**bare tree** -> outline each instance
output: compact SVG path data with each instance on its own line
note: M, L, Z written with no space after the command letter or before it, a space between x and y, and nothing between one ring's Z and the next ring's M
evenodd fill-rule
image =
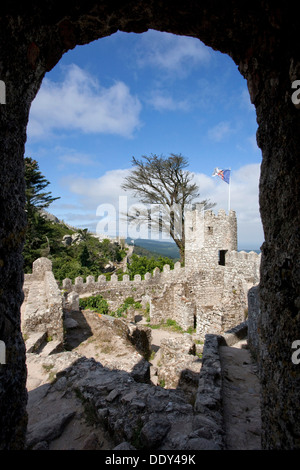
M180 154L172 154L168 157L154 155L148 156L143 156L140 161L134 157L132 159L133 168L129 176L126 177L122 187L125 190L131 191L136 198L142 203L150 206L147 211L142 212L138 209L132 213L127 215L130 222L134 222L141 225L147 223L151 230L167 233L172 237L179 249L181 262L184 261L185 244L184 227L184 212L186 206L192 204L199 195L199 188L196 183L192 182L193 178L193 174L186 170L188 163L187 159ZM215 204L208 200L198 201L204 204L204 209L212 208Z

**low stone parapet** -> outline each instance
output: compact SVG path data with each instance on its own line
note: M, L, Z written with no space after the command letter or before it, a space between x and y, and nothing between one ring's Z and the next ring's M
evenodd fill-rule
M195 411L205 415L213 424L215 433L221 449L225 447L224 438L224 426L223 417L222 394L222 371L219 350L219 346L226 344L224 339L221 335L207 334L205 337L205 341L202 358L202 364L195 403L194 406Z
M257 359L259 355L260 348L259 325L260 312L259 291L259 286L255 286L249 289L248 296L248 342L249 348L253 357Z
M231 346L235 344L241 340L246 338L248 333L248 321L245 321L236 326L231 329L226 331L223 336L228 346Z
M112 274L110 280L106 279L105 275L101 274L96 280L94 276L87 276L86 281L80 276L75 278L74 284L70 278L63 279L62 288L67 292L75 291L80 295L90 293L100 293L106 290L110 290L116 288L121 289L128 289L128 285L134 288L145 288L148 286L152 286L176 282L185 277L185 268L181 267L180 262L176 262L172 270L169 265L164 265L161 272L158 267L154 269L153 273L146 273L143 280L140 274L136 274L132 281L127 274L123 275L121 281L116 274Z

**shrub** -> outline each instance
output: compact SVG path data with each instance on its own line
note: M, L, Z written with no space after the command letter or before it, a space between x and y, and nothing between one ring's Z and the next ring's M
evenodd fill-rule
M136 309L141 309L142 307L143 306L139 303L141 302L135 302L134 298L132 297L127 297L123 303L115 312L111 312L111 315L114 316L120 317L126 315L127 311L127 309L131 306L132 306Z
M85 309L89 309L101 314L108 314L109 308L107 301L104 299L102 295L98 294L98 295L79 299L79 304L81 308Z

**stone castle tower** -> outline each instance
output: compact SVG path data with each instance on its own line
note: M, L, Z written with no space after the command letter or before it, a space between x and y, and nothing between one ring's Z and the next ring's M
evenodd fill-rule
M226 264L226 253L233 250L237 251L237 221L235 211L230 210L228 216L224 210L219 210L217 215L210 210L204 211L204 204L196 204L194 209L188 209L185 214L185 264L186 268L194 271L201 269L210 269L217 266Z

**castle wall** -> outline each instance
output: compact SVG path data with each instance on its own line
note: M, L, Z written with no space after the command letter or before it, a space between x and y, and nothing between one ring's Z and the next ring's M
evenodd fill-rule
M155 324L157 323L164 322L168 319L175 320L178 325L185 330L194 326L195 302L191 295L188 295L189 287L188 283L177 283L170 286L165 286L163 291L158 296L157 294L151 299L150 308L150 321Z
M54 339L58 341L63 341L63 302L61 293L53 274L52 269L52 264L50 260L46 258L39 258L33 264L32 275L27 277L27 288L26 305L24 313L22 317L22 331L27 334L39 332L45 332Z
M222 285L218 284L218 288L221 293L219 296L214 296L212 292L206 296L206 302L198 302L196 305L196 332L200 339L204 340L206 334L222 334L245 320L247 309L247 294L248 286L244 279L237 275L236 271L230 268L222 267L223 272Z
M100 294L104 296L109 303L112 310L118 308L128 296L140 301L146 298L150 299L150 320L152 324L164 322L168 319L173 319L185 330L196 327L196 332L201 338L210 333L219 334L233 327L245 319L248 289L259 282L260 255L256 253L237 252L237 226L236 215L234 211L230 211L228 215L221 209L216 216L212 211L203 211L203 205L196 205L196 209L186 211L185 218L186 247L185 252L185 268L177 262L172 271L169 265L165 265L162 272L157 268L152 273L147 273L142 280L140 275L136 275L131 282L128 275L123 275L123 280L119 281L117 275L112 275L109 282L104 275L100 275L97 280L92 276L87 277L86 282L80 277L76 278L74 284L68 279L63 280L63 289L68 293L74 291L81 297ZM219 250L223 250L223 257L220 264Z
M185 222L185 264L190 270L205 269L209 269L214 266L218 266L219 262L219 254L220 250L228 251L237 250L237 223L235 211L229 211L228 216L224 210L219 210L217 215L210 210L205 212L202 205L197 205L196 209L191 211L186 211Z
M259 282L260 274L260 265L261 255L253 251L248 253L244 251L236 252L238 251L232 251L227 253L226 252L225 260L226 266L229 267L234 268L239 275L241 276L248 282L255 284Z

